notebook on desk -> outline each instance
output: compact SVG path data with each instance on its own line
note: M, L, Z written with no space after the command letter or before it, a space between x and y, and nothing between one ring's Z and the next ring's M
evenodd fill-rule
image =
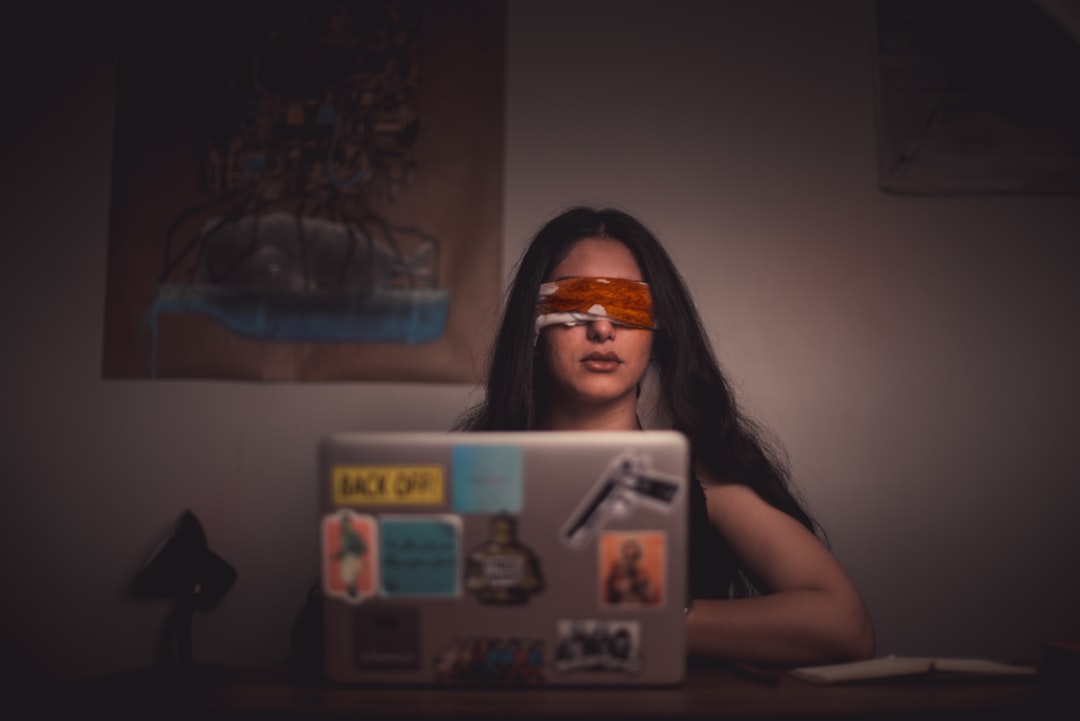
M336 682L387 683L675 684L685 675L684 608L687 596L687 520L689 449L685 438L676 432L407 433L343 433L324 438L319 450L318 496L327 675Z

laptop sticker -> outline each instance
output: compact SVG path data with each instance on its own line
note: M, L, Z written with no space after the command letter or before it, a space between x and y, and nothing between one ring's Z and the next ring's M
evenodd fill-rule
M662 606L665 602L666 556L666 534L656 531L603 532L599 538L600 606Z
M610 671L637 673L641 667L641 633L640 622L633 620L559 620L556 625L556 648L553 664L556 671L564 673L577 672Z
M476 596L480 602L498 604L521 604L527 602L531 595L544 590L544 580L539 557L529 548L518 540L517 520L509 514L501 513L492 517L489 539L468 554L465 565L465 589Z
M523 450L516 446L488 446L456 445L452 451L452 504L455 511L461 513L491 513L506 512L516 514L523 509L524 493Z
M339 598L350 603L358 603L375 594L378 586L378 535L375 517L358 514L346 508L323 517L321 538L323 569L322 575L324 592L327 596Z
M420 652L419 609L409 606L364 605L355 608L352 619L353 639L353 663L356 670L414 670L419 668Z
M666 513L670 511L680 486L680 479L654 470L649 456L640 452L626 451L614 457L561 529L561 537L572 547L581 548L606 524L609 518L629 515L637 508L643 506Z
M444 468L438 465L397 465L391 466L334 466L331 473L332 495L336 506L411 506L424 505L439 506L444 503Z
M460 595L460 550L461 518L449 515L382 515L380 521L381 554L380 559L381 593L385 596L413 596L436 597Z
M438 654L435 660L436 680L442 682L496 682L514 684L530 684L544 681L543 669L544 661L544 642L540 639L477 637L454 640Z

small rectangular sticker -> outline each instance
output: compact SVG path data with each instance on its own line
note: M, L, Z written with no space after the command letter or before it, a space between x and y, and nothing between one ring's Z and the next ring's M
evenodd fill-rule
M663 606L666 601L666 579L667 553L666 534L658 531L601 532L598 546L600 575L600 603L601 607L620 606L637 606L656 607Z
M446 515L426 516L382 516L380 520L381 562L381 595L386 596L460 596L460 577L461 555L460 546L461 522L459 517Z
M360 515L346 508L323 517L321 538L323 571L322 576L324 594L355 604L375 594L378 586L378 570L379 546L376 522L374 516Z
M349 506L443 505L445 495L444 469L437 465L412 465L408 466L337 466L331 469L333 500L336 505Z
M641 665L641 631L640 622L635 620L611 619L595 620L561 620L557 622L554 667L560 672L619 671L629 673L639 673Z
M460 445L454 447L452 453L453 509L460 513L520 513L524 503L524 464L522 448L514 446L482 446Z
M420 646L419 611L416 607L378 605L380 606L357 606L353 613L353 660L355 668L361 670L414 670L420 667Z
M516 685L542 683L544 679L544 640L536 638L468 637L456 638L435 657L436 681L459 683L466 682L503 683Z

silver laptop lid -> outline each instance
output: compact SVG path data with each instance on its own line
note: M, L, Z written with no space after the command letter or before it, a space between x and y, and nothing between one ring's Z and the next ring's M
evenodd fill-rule
M686 598L688 442L680 433L652 432L405 433L342 433L324 439L319 452L320 541L328 676L339 681L391 683L442 683L667 684L681 682L685 667L685 634L682 613Z

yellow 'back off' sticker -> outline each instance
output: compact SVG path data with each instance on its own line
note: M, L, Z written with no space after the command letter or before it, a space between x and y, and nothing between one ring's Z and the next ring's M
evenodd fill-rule
M441 505L444 499L444 475L442 466L394 466L382 467L360 466L339 466L332 469L332 484L333 500L336 505L364 506L413 505Z

